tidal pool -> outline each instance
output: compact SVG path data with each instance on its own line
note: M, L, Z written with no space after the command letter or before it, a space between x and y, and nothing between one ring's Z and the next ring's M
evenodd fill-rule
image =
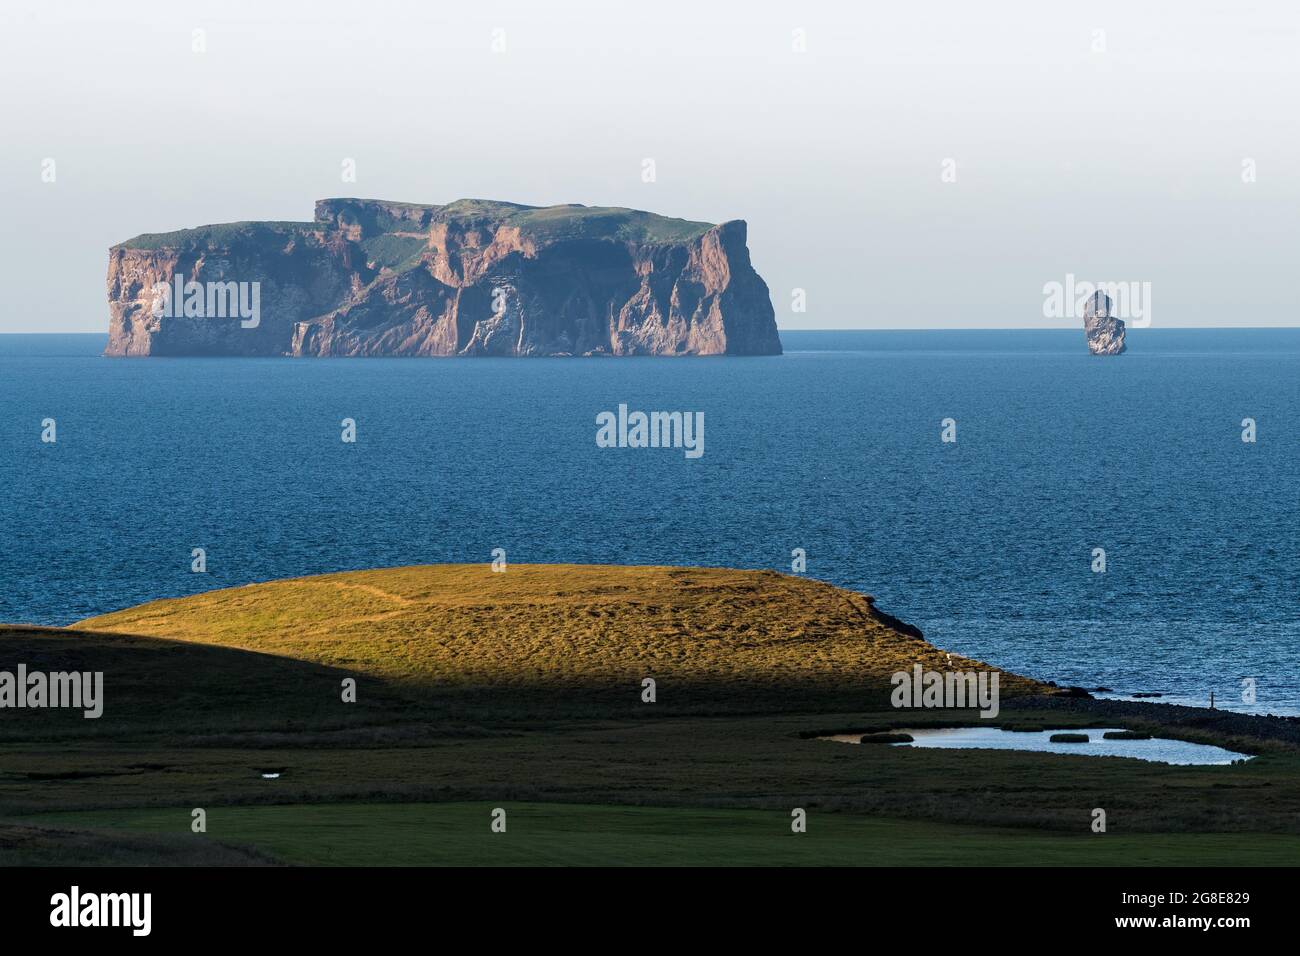
M1215 746L1164 738L1137 740L1104 739L1104 733L1119 731L1123 728L1078 729L1025 732L1005 731L995 727L964 727L960 728L900 728L891 732L911 735L913 742L886 745L899 747L970 749L1000 749L1058 753L1088 756L1118 756L1176 765L1227 765L1251 756ZM1052 742L1050 736L1063 732L1086 734L1089 742L1070 743ZM862 734L840 734L817 738L857 744Z

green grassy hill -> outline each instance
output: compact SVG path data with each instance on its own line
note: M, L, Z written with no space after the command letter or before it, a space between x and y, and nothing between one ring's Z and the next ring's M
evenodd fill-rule
M513 565L502 574L483 564L419 566L290 579L154 602L79 622L78 629L161 638L274 655L379 679L407 693L439 699L528 694L565 710L601 700L637 708L643 678L657 681L659 702L670 711L840 709L887 704L890 674L919 663L928 668L988 666L943 653L923 640L916 631L876 610L870 598L820 582L771 572L696 568L551 565ZM1047 689L1025 678L1003 674L1004 697Z

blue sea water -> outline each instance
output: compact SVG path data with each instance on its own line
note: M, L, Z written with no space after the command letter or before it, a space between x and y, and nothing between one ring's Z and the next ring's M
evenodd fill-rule
M1169 700L1275 713L1300 713L1300 330L1131 330L1126 356L1094 359L1075 331L784 332L785 356L771 358L475 360L105 359L103 336L0 335L0 621L60 624L152 599L292 575L423 562L483 561L501 546L511 562L606 562L790 569L791 549L807 549L808 575L874 594L883 608L917 625L939 646L1058 683L1165 694ZM674 449L602 449L595 446L595 415L623 403L633 409L705 412L705 455L694 461ZM189 570L194 547L208 551L208 574ZM357 420L356 444L339 440L343 418ZM939 441L944 418L957 420L957 443ZM57 421L57 443L40 442L44 418ZM1258 442L1240 440L1245 417L1258 421ZM1106 550L1107 571L1092 573L1092 550ZM1256 680L1256 704L1241 701L1245 678Z

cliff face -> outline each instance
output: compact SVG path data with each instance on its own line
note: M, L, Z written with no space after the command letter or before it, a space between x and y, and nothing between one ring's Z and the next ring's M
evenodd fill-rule
M318 201L313 222L236 223L140 237L110 249L108 280L110 311L109 355L501 356L780 354L781 348L767 287L750 263L743 220L710 225L623 209L565 206L540 208L474 200L434 206L349 199ZM257 303L256 313L212 308L214 286ZM175 293L160 307L159 286Z

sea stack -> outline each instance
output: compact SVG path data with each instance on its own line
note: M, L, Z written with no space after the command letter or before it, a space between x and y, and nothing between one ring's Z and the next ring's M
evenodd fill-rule
M573 205L540 207L473 199L437 205L343 198L320 200L310 222L243 222L138 236L109 250L109 355L313 356L596 356L777 355L781 348L768 287L751 265L743 219L714 224L671 218L637 210Z
M1125 323L1111 314L1113 303L1109 296L1098 289L1085 304L1083 319L1086 338L1090 352L1095 355L1116 355L1125 351Z

